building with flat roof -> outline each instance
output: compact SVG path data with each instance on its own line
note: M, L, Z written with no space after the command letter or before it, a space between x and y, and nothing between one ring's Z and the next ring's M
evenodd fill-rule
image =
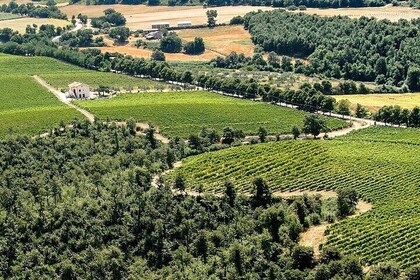
M182 21L177 23L177 27L187 27L192 26L192 25L191 21Z
M151 27L152 29L156 29L160 30L163 29L168 28L170 27L170 23L168 22L159 22L157 23L152 23Z

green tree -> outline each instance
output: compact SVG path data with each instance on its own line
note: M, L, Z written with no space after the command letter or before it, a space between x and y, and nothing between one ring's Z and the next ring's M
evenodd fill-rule
M153 51L151 55L151 60L158 61L165 61L166 59L164 52L160 51L162 50L157 49L153 50Z
M114 27L116 28L111 28L111 30L109 32L109 36L114 39L116 39L117 42L121 43L125 42L128 38L130 34L130 32L129 28L125 27Z
M292 251L293 267L302 270L309 268L312 268L314 264L314 253L312 248L308 247L299 246L295 246Z
M311 134L316 138L322 131L326 131L327 129L325 122L325 119L321 118L317 115L312 114L310 115L305 116L303 129L301 130L306 134Z
M368 275L368 280L391 280L398 279L400 275L400 270L398 266L394 263L380 263L380 264L373 266L371 270Z
M260 177L258 177L253 180L254 193L252 197L253 203L255 207L257 207L261 206L265 207L270 203L272 198L271 196L271 192L269 187L264 179Z
M267 142L266 141L266 139L268 134L267 130L263 127L259 127L258 132L258 136L261 143Z
M291 133L292 133L294 140L297 140L300 135L300 131L298 127L297 126L293 126Z
M416 67L412 66L408 68L406 83L408 87L411 91L420 91L420 67Z
M358 118L365 118L367 117L369 112L368 111L366 108L367 107L362 106L361 104L357 103L356 107L355 116Z
M207 10L206 15L207 15L207 19L208 27L213 28L211 27L215 27L216 23L216 19L218 15L217 10Z
M173 33L170 33L166 36L161 39L160 44L160 48L163 52L170 53L176 53L181 52L182 48L182 42L178 35L176 33L172 32Z
M181 193L185 193L186 187L185 177L181 174L178 173L175 177L174 182L174 186L173 186L175 190L177 190Z
M353 189L349 188L345 188L337 191L338 196L337 197L337 206L338 216L344 217L348 215L353 214L356 208L356 206L358 202L358 196L357 192Z
M345 99L341 99L337 104L337 108L336 111L338 114L350 116L351 115L350 104L349 100Z

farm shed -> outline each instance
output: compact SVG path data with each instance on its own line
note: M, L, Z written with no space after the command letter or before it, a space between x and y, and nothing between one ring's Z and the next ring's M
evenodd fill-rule
M153 28L151 29L156 29L160 30L163 29L168 28L170 27L170 23L168 22L161 22L157 23L152 23L151 27Z
M149 40L156 39L161 39L163 35L161 31L153 31L155 32L151 32L146 35L145 34L145 38Z
M85 98L90 98L92 97L89 86L85 84L77 82L72 82L74 83L69 84L69 97L74 98L80 99Z
M192 25L191 21L180 21L182 22L178 22L177 25L179 27L187 27L192 26Z

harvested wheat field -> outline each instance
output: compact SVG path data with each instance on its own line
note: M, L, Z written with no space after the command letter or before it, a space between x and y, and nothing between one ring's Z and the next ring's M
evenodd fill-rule
M108 8L112 8L121 13L127 18L127 22L126 26L134 30L151 28L151 24L155 22L169 22L172 26L176 26L177 22L182 21L191 21L193 25L205 24L207 21L206 10L201 6L175 6L177 7L159 6L131 5L101 5L96 6L74 5L68 5L60 9L70 17L82 13L89 17L93 17L102 15L104 10ZM218 11L217 23L224 23L229 22L232 17L239 15L244 15L249 12L259 10L271 10L274 8L266 7L240 6L227 6L211 8Z
M113 46L101 47L95 48L105 52L116 52L128 55L135 57L139 57L150 58L152 53L151 49L139 49L133 46L128 45L124 46ZM218 54L212 51L206 50L203 54L199 55L187 55L183 53L165 53L166 60L169 61L208 61L218 56Z
M0 21L0 29L8 27L21 33L24 33L27 25L37 24L39 26L43 24L52 24L52 25L64 27L71 24L70 22L63 20L47 18L34 18L24 17L26 18L22 18L6 20Z
M406 108L411 109L416 106L420 106L420 93L409 93L405 94L377 94L355 95L341 95L333 96L338 100L345 99L349 100L352 105L356 105L357 103L361 104L365 106L371 110L375 111L384 106L398 105L402 107L402 108Z
M382 7L373 7L351 8L323 9L315 8L309 8L303 12L310 14L316 14L322 16L333 16L337 15L348 16L352 18L358 18L362 16L373 17L380 19L388 19L392 21L397 21L400 19L405 19L409 20L414 19L420 17L420 9L415 9L408 7L397 7L390 5Z
M251 37L248 31L244 30L243 26L222 26L211 29L210 28L194 29L187 29L181 30L177 32L183 41L193 41L195 37L202 37L205 43L206 49L210 50L222 55L227 55L234 51L238 53L243 53L247 56L252 56L254 52L254 46L251 40Z

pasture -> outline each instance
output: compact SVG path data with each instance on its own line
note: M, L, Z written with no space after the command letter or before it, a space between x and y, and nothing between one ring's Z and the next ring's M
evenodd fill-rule
M130 94L120 95L112 99L87 101L77 101L78 105L88 110L100 119L125 120L132 118L140 122L150 122L158 127L160 132L166 136L173 137L187 137L191 134L198 134L203 126L215 129L221 133L222 129L227 126L243 130L245 134L256 134L259 127L264 126L270 134L289 133L294 125L302 127L305 113L301 111L253 101L232 98L204 91L191 91L188 92L152 93ZM327 125L333 129L337 129L348 124L338 119L327 118Z
M401 19L411 20L420 17L420 9L416 9L408 7L395 7L390 4L382 7L371 7L349 8L326 9L312 8L308 8L302 12L309 14L315 14L321 16L347 16L351 18L358 18L363 16L370 17L374 17L380 19L387 19L391 21L397 21Z
M254 45L251 40L251 37L248 31L244 29L242 25L236 25L232 26L221 26L213 28L191 29L185 29L177 31L178 34L184 42L193 41L195 37L200 37L204 40L206 49L210 50L220 55L227 55L234 51L238 53L242 53L248 56L252 56L254 53Z
M0 29L5 28L10 28L19 32L23 34L25 31L27 25L31 25L35 24L39 26L45 24L49 24L57 26L64 27L71 24L71 23L65 20L56 19L50 18L38 18L20 17L22 18L18 18L6 20L0 20Z
M420 93L409 93L405 94L371 94L349 95L337 95L333 97L337 100L346 99L354 106L358 103L363 105L372 111L376 111L384 106L398 105L404 108L411 109L416 106L420 106Z
M71 5L60 8L62 12L66 13L70 19L72 15L77 15L81 13L90 17L95 17L103 15L103 11L108 8L112 8L121 13L126 17L127 21L126 26L133 30L151 28L151 24L155 22L169 22L173 27L180 21L191 21L193 25L206 24L207 22L206 10L201 6L174 6L176 7L160 6L130 5L96 5L88 6L79 4L77 5ZM228 23L232 17L239 15L244 15L251 11L264 10L271 10L274 8L257 6L226 6L210 8L218 11L217 23Z
M182 174L187 178L187 188L202 185L205 191L222 192L224 182L228 180L234 183L239 192L250 192L252 179L258 176L265 178L272 190L334 190L346 187L351 187L357 190L362 197L373 204L372 210L358 217L344 220L327 228L328 239L327 243L339 247L343 252L359 255L369 265L385 261L394 261L406 268L420 262L420 252L418 246L418 237L420 233L420 191L418 187L420 152L419 142L420 130L414 129L408 131L392 128L374 127L343 137L328 141L283 141L272 143L237 147L191 157L184 160L182 165L174 172ZM407 134L414 141L404 139Z

